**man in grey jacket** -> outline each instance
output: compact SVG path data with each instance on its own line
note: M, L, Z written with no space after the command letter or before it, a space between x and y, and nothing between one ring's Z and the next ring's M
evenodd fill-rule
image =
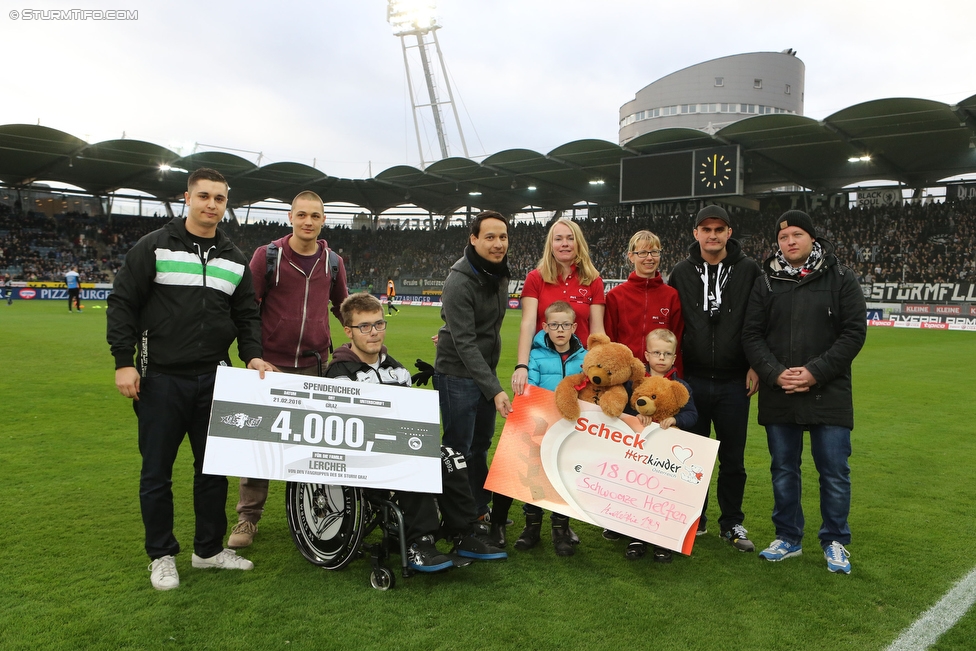
M511 403L495 374L501 350L500 329L507 309L509 272L507 267L508 225L505 216L493 211L477 214L471 225L468 245L462 257L452 267L443 288L441 316L444 322L438 334L434 384L438 391L444 432L443 445L453 449L465 457L473 496L480 517L488 513L492 494L484 489L487 472L487 455L494 433L496 412L505 418L512 411Z

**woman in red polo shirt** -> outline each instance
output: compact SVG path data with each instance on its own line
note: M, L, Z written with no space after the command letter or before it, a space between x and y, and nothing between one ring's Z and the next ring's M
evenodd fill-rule
M517 365L512 377L512 389L517 396L523 394L527 380L527 366L533 338L542 328L546 309L551 303L561 300L570 304L576 314L577 329L576 334L585 347L590 333L604 334L604 310L606 301L603 283L590 258L588 245L578 225L571 220L560 219L550 228L542 257L534 270L527 275L521 296L522 310Z
M603 325L605 298L603 282L590 258L588 245L578 225L571 220L561 219L553 224L548 233L543 254L535 269L526 276L521 297L522 311L517 362L512 378L512 387L515 395L523 394L527 382L529 357L533 339L542 328L546 309L555 301L564 301L572 307L576 316L576 335L585 347L590 333L605 333ZM553 540L557 555L568 556L573 554L578 538L569 526L569 519L554 512L551 516L553 531ZM528 549L538 544L543 512L538 506L527 504L523 507L526 517L526 526L515 545L517 549ZM506 501L498 494L493 501L494 508L492 530L497 541L499 534L504 540L504 528L511 500Z

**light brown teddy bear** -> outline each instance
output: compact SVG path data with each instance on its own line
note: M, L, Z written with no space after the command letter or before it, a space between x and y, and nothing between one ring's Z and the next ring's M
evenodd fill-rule
M591 334L587 342L587 351L582 364L582 372L565 377L557 386L555 392L556 407L565 418L575 421L580 415L580 409L577 400L581 400L599 405L604 413L615 418L621 415L627 403L627 390L623 385L629 380L636 380L644 376L644 365L634 357L628 347L622 344L612 342L605 334Z
M650 417L656 422L660 422L677 414L688 402L690 398L688 390L679 382L669 380L663 377L654 376L635 381L630 403L633 408L641 415Z

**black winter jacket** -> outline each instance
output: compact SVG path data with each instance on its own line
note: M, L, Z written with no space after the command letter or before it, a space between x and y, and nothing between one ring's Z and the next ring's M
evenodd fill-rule
M726 246L727 257L720 263L722 276L728 268L728 278L723 289L721 306L718 315L712 316L705 310L704 285L702 277L706 264L702 258L699 242L695 242L688 248L688 257L673 267L668 283L679 292L684 322L684 334L681 342L684 376L707 378L723 381L743 379L750 366L742 347L741 334L750 294L756 279L762 273L758 264L743 254L738 240L729 239Z
M236 337L240 358L246 363L261 356L261 325L247 259L225 234L218 229L214 245L205 251L188 236L183 218L175 218L162 228L144 236L130 250L114 281L113 291L108 298L107 337L117 368L133 366L133 352L138 347L138 369L143 376L148 371L185 376L200 375L214 371L217 365L230 363L228 349Z
M388 385L411 386L411 376L408 370L396 360L387 354L386 346L382 346L379 357L379 363L377 368L363 362L347 342L334 351L333 359L323 375L329 378L345 378L354 381Z
M866 338L866 306L862 290L852 270L839 264L828 241L817 238L824 250L824 257L816 269L802 279L790 276L783 271L773 256L764 263L763 274L756 282L750 299L743 331L743 345L748 359L761 380L759 396L759 424L778 424L830 425L853 428L853 412L851 366ZM808 392L787 394L777 385L777 379L788 367L805 366L817 381Z

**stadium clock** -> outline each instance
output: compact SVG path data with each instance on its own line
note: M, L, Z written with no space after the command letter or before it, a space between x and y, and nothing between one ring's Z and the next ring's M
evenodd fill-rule
M737 161L733 152L712 151L702 152L704 156L695 156L698 160L698 167L696 177L696 195L709 194L732 194L736 192L737 180Z

